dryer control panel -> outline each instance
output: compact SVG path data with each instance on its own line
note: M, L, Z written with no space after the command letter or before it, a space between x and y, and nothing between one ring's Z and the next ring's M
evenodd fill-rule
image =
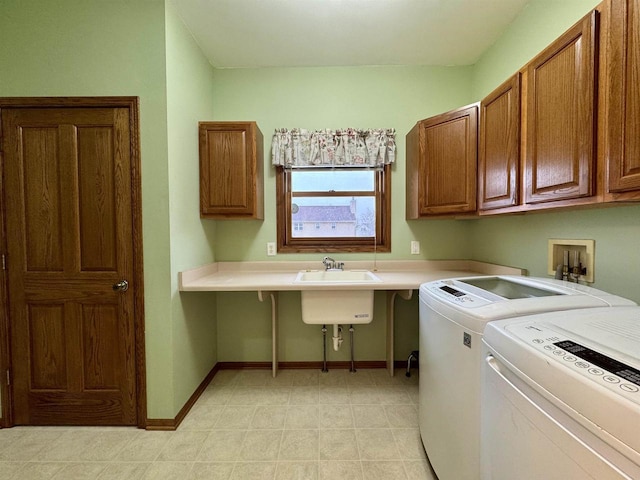
M507 328L510 332L525 341L529 346L585 377L602 385L611 391L624 396L640 405L640 369L637 368L578 342L557 331L539 323L527 323L508 326Z

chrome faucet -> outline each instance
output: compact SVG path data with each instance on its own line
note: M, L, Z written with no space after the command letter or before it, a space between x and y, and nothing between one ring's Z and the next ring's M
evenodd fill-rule
M343 270L344 266L344 262L336 262L333 258L326 256L325 256L322 261L322 262L325 267L325 271L334 270Z

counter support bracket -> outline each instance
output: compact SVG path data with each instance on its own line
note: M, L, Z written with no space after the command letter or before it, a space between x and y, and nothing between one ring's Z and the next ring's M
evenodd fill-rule
M258 291L258 298L260 302L264 302L267 296L269 296L271 300L271 313L272 335L272 374L274 378L276 377L278 368L278 360L277 356L278 352L278 319L277 315L278 311L278 292L262 291Z
M387 343L386 350L387 356L386 360L388 373L389 372L390 376L394 376L394 314L395 300L398 295L405 300L409 300L412 298L413 290L401 290L397 291L388 291L387 294L387 335L386 333Z

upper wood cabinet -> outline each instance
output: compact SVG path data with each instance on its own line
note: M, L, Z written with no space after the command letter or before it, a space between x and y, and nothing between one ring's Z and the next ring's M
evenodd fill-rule
M593 11L532 60L526 68L526 102L525 185L524 203L536 203L587 197L594 194L595 179L596 89L597 41L598 11Z
M640 38L640 0L604 0L600 5L550 45L480 103L480 120L478 150L478 214L485 215L593 205L615 201L640 201ZM463 169L461 159L471 160L463 146L460 110L419 122L407 137L407 218L461 212L472 203L461 198L465 190L460 176L452 173L457 170L471 172L468 162Z
M263 136L255 122L199 122L200 175L200 212L202 218L226 219L264 219L263 180Z
M406 136L407 159L406 182L406 219L415 219L426 216L461 214L475 212L476 206L477 133L478 115L478 106L475 104L420 121Z
M517 206L520 200L519 190L520 154L520 106L521 74L517 73L496 89L480 103L480 135L478 151L478 210L487 210Z
M636 200L640 198L640 0L611 0L609 12L609 22L603 56L603 71L601 75L602 93L605 99L604 130L604 160L607 167L605 200Z

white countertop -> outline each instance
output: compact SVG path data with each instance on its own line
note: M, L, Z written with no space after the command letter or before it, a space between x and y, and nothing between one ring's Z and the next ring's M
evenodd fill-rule
M479 275L525 275L525 270L469 260L422 260L418 261L404 260L397 261L389 260L385 261L345 261L345 270L369 270L379 278L380 282L328 284L310 283L296 283L295 279L299 271L314 270L322 270L322 263L309 261L300 262L280 261L252 262L217 262L179 273L179 290L184 291L282 291L351 289L352 290L370 289L377 290L417 290L422 283L445 278Z

